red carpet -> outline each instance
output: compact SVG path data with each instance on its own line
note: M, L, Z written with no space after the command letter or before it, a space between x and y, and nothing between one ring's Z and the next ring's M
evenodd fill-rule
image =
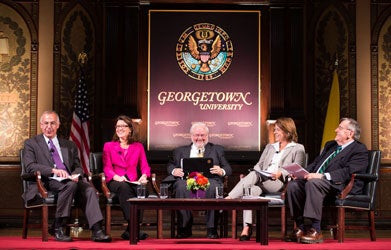
M128 241L121 240L117 238L110 243L95 243L86 238L80 239L74 239L74 241L69 243L63 243L57 242L50 238L48 242L42 242L40 237L30 237L27 239L23 239L19 236L2 236L0 239L0 249L75 249L145 249L149 250L160 249L195 249L199 250L206 249L212 249L216 250L221 249L244 250L259 249L274 249L278 250L287 249L345 249L347 250L368 249L372 250L377 249L391 249L391 239L381 238L372 243L369 239L364 239L350 238L346 239L344 243L339 243L335 240L327 239L321 244L313 244L309 245L296 243L284 242L278 239L271 239L268 246L262 246L253 240L248 242L239 242L238 240L226 239L211 240L202 238L195 238L183 240L169 239L149 239L139 242L138 245L130 245Z

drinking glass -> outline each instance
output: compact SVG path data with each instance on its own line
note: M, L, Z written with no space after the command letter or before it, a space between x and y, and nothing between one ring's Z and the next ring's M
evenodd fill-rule
M243 187L243 198L250 198L251 196L251 186L247 186Z
M137 190L137 198L145 198L146 194L146 189L145 185L138 185Z
M220 199L224 198L224 190L222 185L218 185L220 186L216 186L216 199Z
M165 199L168 198L168 185L166 184L161 184L160 187L160 197L161 199Z

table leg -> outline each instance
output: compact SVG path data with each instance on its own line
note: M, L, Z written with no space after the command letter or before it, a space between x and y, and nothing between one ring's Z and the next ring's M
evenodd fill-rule
M236 234L237 228L237 224L236 226L237 220L237 212L236 210L232 210L231 228L231 235L232 239L236 239L237 237L237 232Z
M260 210L257 213L258 220L257 224L257 228L259 223L259 229L256 229L260 231L260 244L263 245L268 245L268 204L263 204L260 206Z
M139 225L137 215L137 209L138 211L137 205L130 203L130 215L129 228L130 244L132 245L136 245L139 231Z
M260 212L261 208L258 209L260 210L256 210L256 230L255 228L256 232L256 242L261 242L261 223L264 223L261 218Z
M164 210L160 209L158 211L157 218L158 216L157 220L158 222L157 229L157 237L158 239L162 239L163 237L163 211Z

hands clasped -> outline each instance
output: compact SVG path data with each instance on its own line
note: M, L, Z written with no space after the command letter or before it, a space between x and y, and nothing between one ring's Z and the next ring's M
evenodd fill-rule
M220 166L216 165L215 165L211 168L210 169L210 173L212 174L216 174L220 176L223 176L224 175L224 171L223 170Z
M215 165L211 168L210 169L210 173L212 174L216 174L220 176L222 176L224 175L224 171L223 170L220 166L216 165ZM184 177L184 173L182 169L180 168L175 168L172 173L173 176L178 177Z

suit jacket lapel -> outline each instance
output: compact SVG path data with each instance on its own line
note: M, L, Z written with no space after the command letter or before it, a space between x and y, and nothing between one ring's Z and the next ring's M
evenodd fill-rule
M329 167L335 160L339 159L338 160L342 157L348 154L351 150L353 146L356 142L355 141L349 145L345 148L333 158L330 162ZM336 150L336 147L333 149Z
M54 165L54 162L50 152L49 147L46 142L44 137L42 133L41 136L37 137L38 139L38 144L41 150L44 154L48 161L51 165Z
M69 157L69 149L62 143L65 141L59 138L58 138L61 150L61 154L62 156L63 162L65 166L68 170L69 173L72 173L71 164Z
M68 169L70 167L70 163L69 159L68 148L63 146L63 144L62 146L60 142L61 152L64 164L67 166Z
M332 167L335 162L340 161L341 158L348 154L351 150L353 146L356 142L355 141L349 145L337 154L330 162L326 168L326 170L331 167ZM337 148L338 145L336 144L330 151L334 152ZM327 156L329 155L331 154L327 154Z
M208 158L211 153L211 147L209 143L208 142L205 146L204 156L202 157L207 158Z
M334 152L337 147L337 143L333 144L327 148L326 147L322 153L322 155L319 162L318 162L316 170L317 169L322 165L322 164L328 157L333 152Z
M273 158L273 156L275 152L274 147L272 147L270 151L270 149L265 153L267 154L263 163L262 170L267 170L267 169L271 163Z
M291 152L294 148L295 147L291 146L286 148L285 149L282 153L284 154L281 157L279 164L280 165L283 165L285 160L288 154L289 156ZM280 167L282 166L278 166Z
M114 145L114 152L118 152L119 155L122 162L123 163L125 162L125 158L124 151L121 147L119 142L116 142Z
M184 152L183 150L184 156L183 158L189 158L190 157L190 153L192 144L189 146L185 147Z

